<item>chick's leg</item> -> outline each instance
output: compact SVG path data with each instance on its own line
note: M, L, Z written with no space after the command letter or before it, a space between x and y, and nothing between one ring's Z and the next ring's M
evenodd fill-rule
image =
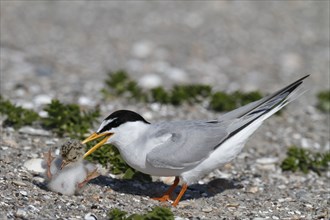
M51 165L51 164L55 157L53 157L51 153L51 149L46 153L44 153L45 161L46 159L47 171L46 173L49 180L50 178L51 180L52 176L50 169Z
M171 186L164 194L162 197L157 198L153 198L151 199L157 200L161 202L165 202L170 200L170 196L178 184L180 179L178 178L180 177L175 177L174 183Z
M86 183L95 178L99 176L100 175L97 171L97 169L95 169L95 170L89 173L88 174L84 181L80 183L78 183L78 188L82 188Z

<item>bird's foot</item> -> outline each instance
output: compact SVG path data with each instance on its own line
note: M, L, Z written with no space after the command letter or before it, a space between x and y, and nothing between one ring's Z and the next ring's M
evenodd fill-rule
M53 157L51 153L51 149L46 153L44 153L45 161L46 159L47 171L46 173L49 180L50 178L51 180L52 176L50 169L51 165L51 164L55 157Z
M89 172L86 178L83 182L79 183L78 184L78 188L80 188L84 187L85 184L91 180L99 176L100 175L97 171L97 169L96 169L90 173Z
M162 202L166 202L171 200L170 197L170 195L166 194L161 197L157 197L153 198L150 199L156 200Z

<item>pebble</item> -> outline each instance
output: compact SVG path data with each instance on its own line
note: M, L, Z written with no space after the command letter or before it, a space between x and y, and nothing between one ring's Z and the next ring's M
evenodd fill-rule
M37 107L38 106L43 105L51 103L52 97L48 95L44 94L40 94L42 95L37 95L34 99L33 101Z
M24 196L27 196L28 194L26 191L22 190L20 190L19 193Z
M187 81L188 80L188 76L187 73L183 70L178 68L172 67L168 69L167 68L166 75L166 76L172 80L177 83L183 83Z
M188 218L178 217L180 216L174 216L174 220L188 220Z
M1 145L2 144L10 147L17 148L18 146L18 144L15 140L4 138L3 137Z
M255 187L250 187L247 191L247 192L255 194L256 193L259 191L258 187L254 186Z
M27 184L21 181L14 180L12 181L15 185L20 186L27 186Z
M258 158L256 161L257 163L262 164L273 164L278 162L279 158L275 157L265 157L263 158Z
M18 130L21 134L22 133L33 135L48 136L52 135L51 134L50 132L45 130L39 129L34 128L29 126L25 126L21 128Z
M202 211L207 213L212 211L213 210L212 207L204 207L206 208L202 208Z
M134 44L132 50L132 55L138 58L142 58L140 59L146 58L150 55L153 49L153 45L152 42L148 41L139 41Z
M17 217L21 217L25 218L27 214L25 210L20 208L16 211L15 216Z
M84 96L82 96L78 98L78 104L84 106L95 106L95 101L94 101L88 97Z
M44 160L40 158L34 158L29 160L28 160L24 162L23 166L29 171L36 173L44 173L46 170L44 166Z
M155 74L148 74L143 76L139 79L138 84L144 88L149 89L157 87L161 85L162 84L162 80L161 77Z

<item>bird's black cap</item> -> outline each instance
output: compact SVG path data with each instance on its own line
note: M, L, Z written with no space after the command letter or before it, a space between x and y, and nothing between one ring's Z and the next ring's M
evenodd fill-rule
M128 110L119 110L114 112L105 118L104 120L111 120L112 118L112 121L105 125L98 133L101 133L111 129L117 127L126 122L128 122L141 121L145 123L150 124L149 122L145 120L142 116L135 112Z

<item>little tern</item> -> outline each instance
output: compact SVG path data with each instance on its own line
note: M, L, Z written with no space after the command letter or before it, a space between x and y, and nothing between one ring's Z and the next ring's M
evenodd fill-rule
M167 121L152 124L145 120L142 116L135 112L127 110L119 110L112 113L104 119L96 132L92 134L81 143L85 143L103 137L101 141L85 153L84 157L89 155L104 144L109 143L117 147L122 157L130 166L139 171L148 174L156 176L176 176L174 183L162 197L156 199L163 202L170 200L170 196L181 179L183 184L180 192L172 204L176 207L188 186L213 170L220 167L234 159L241 151L247 140L265 120L302 94L300 87L307 75L278 91L259 100L238 108L225 114L219 118L214 120Z

